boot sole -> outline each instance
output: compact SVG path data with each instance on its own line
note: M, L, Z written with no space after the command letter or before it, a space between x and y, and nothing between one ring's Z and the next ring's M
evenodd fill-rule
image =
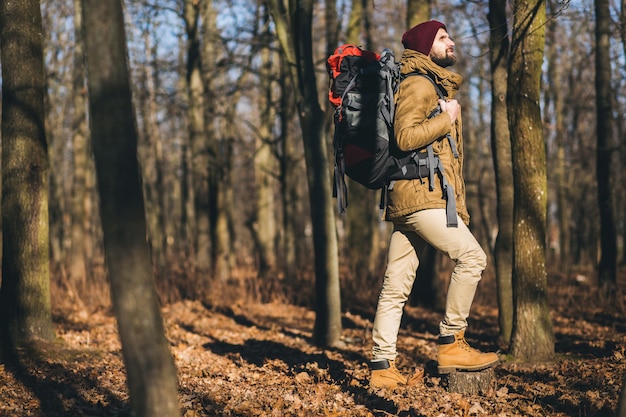
M480 371L494 367L500 361L498 360L487 364L471 366L438 366L438 374L448 374L458 372L475 372Z

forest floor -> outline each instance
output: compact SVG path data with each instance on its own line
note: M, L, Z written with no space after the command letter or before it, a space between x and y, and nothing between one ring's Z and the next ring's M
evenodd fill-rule
M626 314L621 308L610 311L591 301L591 289L574 283L555 286L550 296L553 305L552 320L556 342L555 361L538 364L517 363L501 351L502 363L496 368L494 381L488 392L478 395L464 395L446 392L439 376L429 370L435 355L438 314L421 308L407 307L399 339L399 368L407 375L421 368L427 371L419 384L394 390L369 388L367 362L370 356L372 312L346 312L343 317L343 347L331 349L318 348L311 342L315 316L311 309L280 303L237 303L226 307L186 301L164 306L163 315L172 352L179 374L181 414L185 417L220 416L615 416L626 363ZM38 355L24 354L19 362L0 362L0 417L41 416L130 416L124 367L115 320L109 311L86 313L56 306L53 313L59 343ZM496 308L474 305L467 335L468 343L485 350L496 350L498 329Z

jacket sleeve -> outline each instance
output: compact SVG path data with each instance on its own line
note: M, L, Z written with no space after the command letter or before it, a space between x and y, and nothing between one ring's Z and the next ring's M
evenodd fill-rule
M426 118L438 105L437 101L439 97L430 81L422 77L408 77L401 83L397 98L394 123L395 140L399 150L408 151L422 148L443 137L451 131L453 125L447 114L440 114L430 119Z

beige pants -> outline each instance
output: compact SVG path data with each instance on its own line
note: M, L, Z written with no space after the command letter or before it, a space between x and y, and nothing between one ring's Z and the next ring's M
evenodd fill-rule
M458 218L458 228L446 227L446 214L444 209L431 209L417 212L395 220L388 253L388 262L378 303L373 328L373 359L386 359L393 360L397 357L396 344L404 306L410 294L416 275L420 255L424 250L427 242L435 248L446 255L456 263L447 292L445 316L439 325L440 335L450 335L466 328L471 306L482 272L486 266L486 254L465 224Z

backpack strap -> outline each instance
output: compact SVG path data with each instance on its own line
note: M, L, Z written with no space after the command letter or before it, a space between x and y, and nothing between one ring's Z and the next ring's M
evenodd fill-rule
M435 83L431 76L425 73L419 73L413 72L415 73L410 73L405 75L404 77L414 75L422 76L430 81L434 87L440 99L445 99L447 95L444 91L439 85ZM459 157L455 141L454 141L449 133L445 135L452 150L454 157L458 159ZM440 105L435 110L429 117L430 118L441 113Z
M443 196L446 201L446 211L447 227L458 227L458 223L456 209L456 203L453 185L448 183L446 176L444 174L444 168L440 158L436 157L437 168L441 174ZM428 74L418 74L428 79L432 83L441 99L445 99L446 96L443 94L442 90ZM456 144L449 133L446 136L447 138L455 158L459 158ZM427 148L429 159L432 162L434 158L432 144L429 144ZM432 180L434 168L431 163L430 172L431 179L430 186L430 190L433 190ZM439 105L437 109L438 110L437 114L441 113L441 109Z
M393 121L395 117L395 110L394 99L395 91L394 84L399 85L396 81L400 79L399 67L395 63L393 52L389 49L383 49L379 63L382 67L381 72L384 76L386 84L386 95L389 101L390 102L385 103L385 113L390 113L384 115L389 126L393 126Z
M337 199L338 211L341 214L345 212L348 205L348 190L345 178L344 148L343 143L338 143L342 140L337 134L336 130L333 138L335 153L334 175L333 188L333 197ZM341 97L340 104L335 110L335 123L342 119L342 108L348 92L349 92L355 87L357 78L360 73L360 71L351 78Z
M440 158L436 158L439 163L436 165L434 152L432 144L427 145L427 151L429 166L429 190L432 191L434 190L434 178L435 166L443 168L440 162ZM439 171L443 173L442 169Z
M349 92L353 89L356 84L356 80L359 74L361 73L356 73L350 80L348 84L344 90L341 97L341 103L336 110L336 114L340 115L341 113L341 107L343 107L343 104L346 96L348 92Z
M438 169L442 173L441 178L442 184L443 196L446 201L446 211L447 227L458 227L458 222L456 210L456 203L454 189L452 185L448 183L446 177L443 173L444 168L440 158L437 158Z
M345 164L343 156L343 146L339 146L338 142L340 139L336 131L333 140L335 142L334 147L335 151L334 153L335 161L334 166L333 197L337 199L338 211L340 214L344 213L348 205L348 191L345 176ZM337 112L336 117L340 117L340 112Z
M429 190L434 191L434 179L435 171L440 173L443 197L446 201L446 213L447 227L458 227L458 220L456 210L456 201L453 186L448 182L444 172L443 164L440 158L434 154L432 143L426 147L428 157L427 162L429 181ZM412 75L418 75L427 78L433 85L438 95L441 99L445 99L446 96L440 87L434 81L430 76L424 73L411 73L403 75L402 79ZM449 133L446 136L450 145L455 158L459 157L456 144ZM441 107L438 105L436 109L426 117L429 119L441 113ZM414 158L419 167L420 161L416 158Z
M429 178L429 190L434 191L434 178L435 172L439 173L441 180L441 184L443 197L446 201L446 209L447 227L457 227L458 223L456 211L456 201L453 186L448 182L444 172L443 164L441 160L434 152L432 145L427 146L426 158L420 158L420 153L415 152L411 155L417 167L417 171L419 178L423 178L422 173L425 169ZM387 188L392 189L392 184ZM424 170L420 169L424 166Z

